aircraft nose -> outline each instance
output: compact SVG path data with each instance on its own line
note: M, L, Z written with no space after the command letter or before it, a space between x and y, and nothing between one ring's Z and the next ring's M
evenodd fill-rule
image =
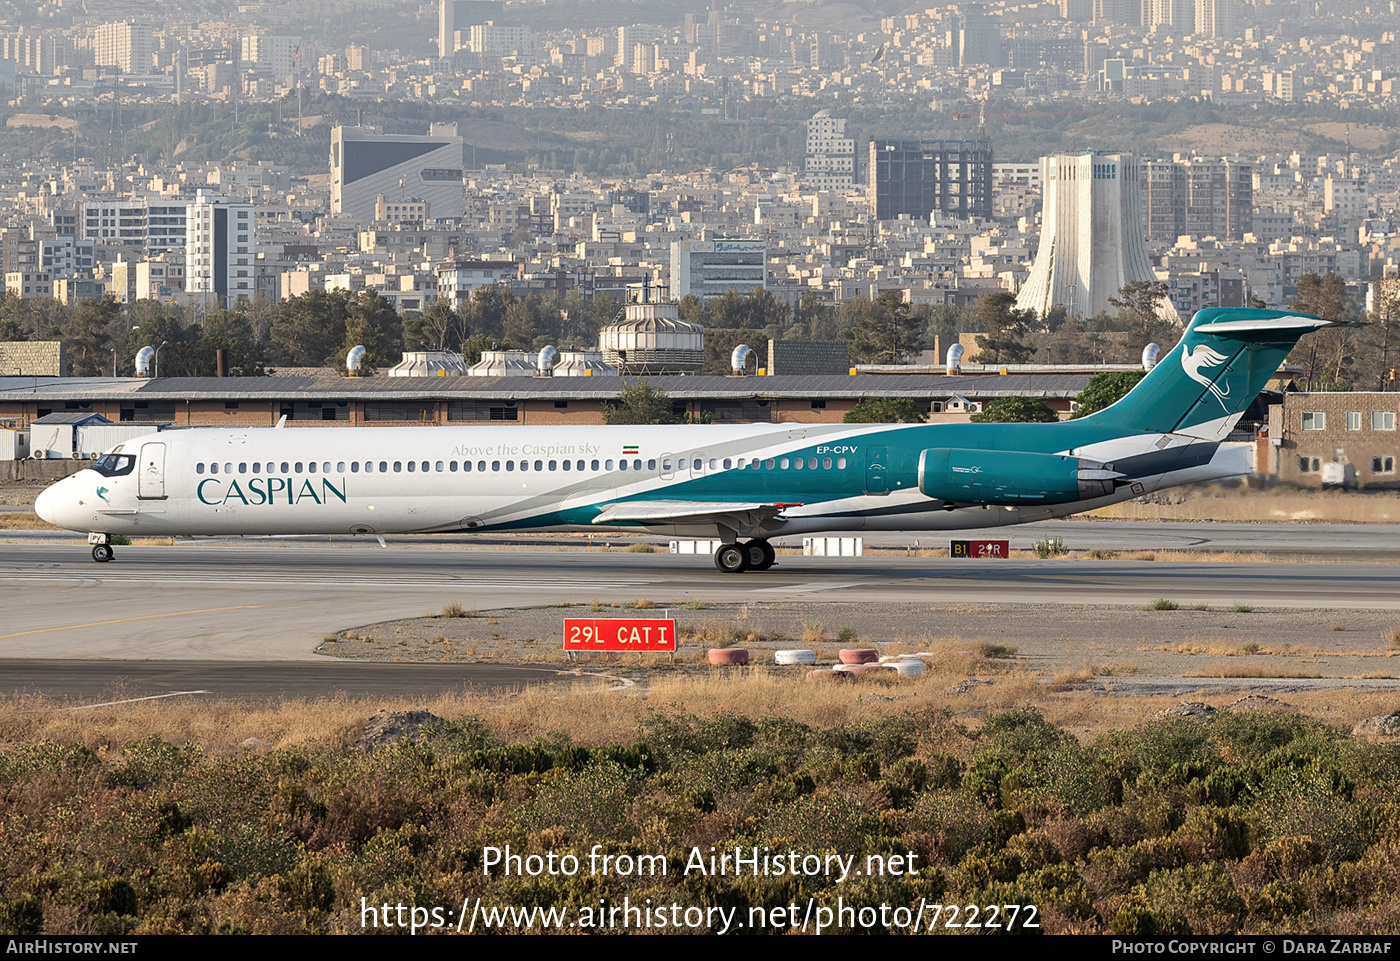
M75 505L64 488L71 488L70 477L52 485L39 494L35 502L35 511L45 521L60 527L67 527L71 529L71 525L64 522L65 517L72 512Z

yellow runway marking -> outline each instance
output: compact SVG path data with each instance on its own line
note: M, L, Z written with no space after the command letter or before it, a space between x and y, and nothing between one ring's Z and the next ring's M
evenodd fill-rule
M271 605L241 605L236 606L138 616L74 625L47 628L0 635L0 640L10 639L38 634L98 627L131 622L197 614L263 608Z

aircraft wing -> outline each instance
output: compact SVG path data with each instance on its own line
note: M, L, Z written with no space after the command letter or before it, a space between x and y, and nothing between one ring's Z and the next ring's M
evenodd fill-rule
M703 523L719 523L738 528L751 528L775 517L788 507L802 506L796 503L726 502L711 502L670 500L623 501L608 505L591 523L598 524L629 522L647 524Z

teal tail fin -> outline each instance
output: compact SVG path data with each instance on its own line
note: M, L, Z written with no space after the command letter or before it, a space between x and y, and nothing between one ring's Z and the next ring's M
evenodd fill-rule
M1304 334L1333 325L1315 317L1284 311L1231 308L1210 308L1197 313L1179 342L1124 399L1084 419L1084 423L1130 433L1182 433L1217 439L1224 437Z

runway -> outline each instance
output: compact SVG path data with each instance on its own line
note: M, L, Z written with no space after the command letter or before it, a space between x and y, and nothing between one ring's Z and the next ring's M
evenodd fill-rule
M980 561L894 556L827 558L783 556L774 571L733 575L718 573L707 556L549 550L468 550L424 538L407 547L350 546L266 541L184 543L173 547L122 547L111 565L95 565L82 545L47 543L4 546L0 574L7 586L0 623L0 656L15 658L279 661L324 661L311 652L324 635L373 622L437 612L450 601L478 610L592 601L627 602L646 596L660 603L770 601L816 605L832 600L868 604L929 602L1116 604L1139 606L1164 595L1183 604L1233 602L1275 607L1400 608L1400 566L1374 563L1282 563L1102 561L1055 559ZM1103 530L1123 544L1130 532ZM1388 533L1371 534L1379 546Z

